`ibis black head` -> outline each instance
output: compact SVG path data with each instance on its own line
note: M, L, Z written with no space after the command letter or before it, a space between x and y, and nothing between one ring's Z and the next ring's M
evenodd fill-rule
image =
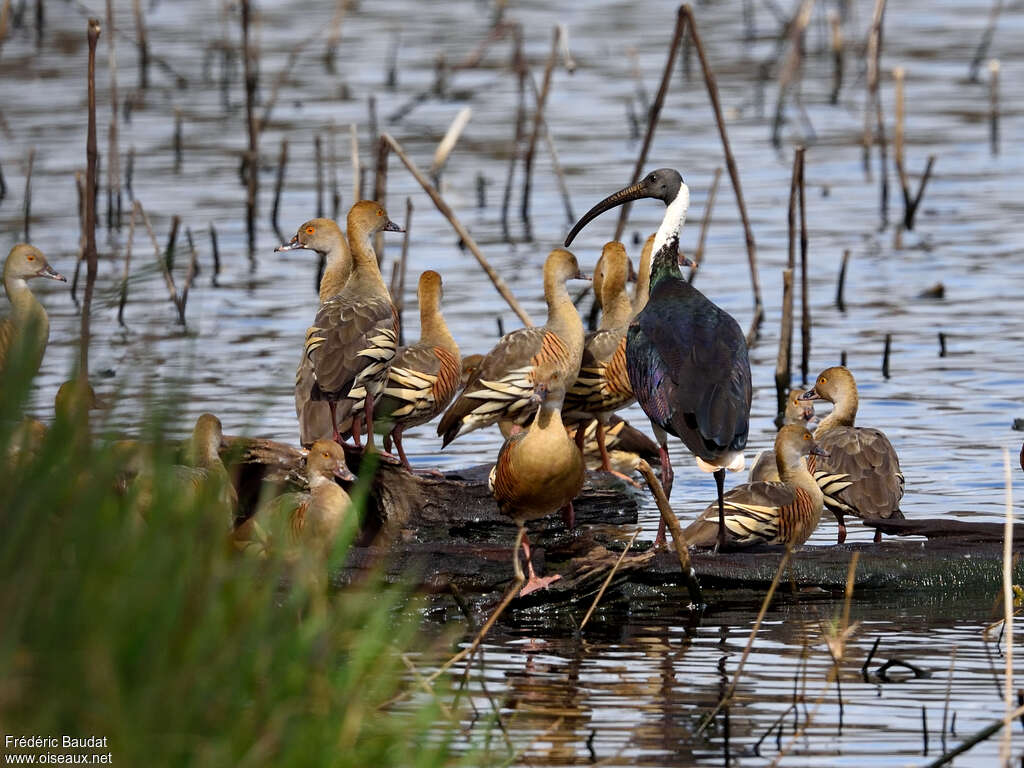
M581 229L593 219L605 211L631 201L646 198L658 199L669 205L677 196L683 183L683 179L677 170L663 167L649 173L637 183L616 192L604 199L587 212L574 226L564 242L567 248Z

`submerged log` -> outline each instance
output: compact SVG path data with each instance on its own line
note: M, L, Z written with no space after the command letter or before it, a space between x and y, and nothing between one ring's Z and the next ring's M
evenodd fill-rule
M434 595L452 594L481 611L498 602L513 582L512 549L516 536L515 524L499 512L487 489L488 464L434 476L409 473L397 465L382 463L375 467L362 533L331 581L338 588L374 572ZM849 561L855 551L861 553L855 579L856 595L875 592L996 590L1001 580L1002 525L951 519L870 521L884 532L925 538L836 546L804 546L795 551L784 579L795 583L803 595L840 596L845 588ZM658 589L684 606L687 600L677 557L670 550L652 551L650 542L638 542L619 560L638 519L638 494L623 482L601 472L588 472L586 485L576 504L577 530L569 532L558 514L530 522L528 529L538 572L562 574L550 587L514 601L514 607L590 602L614 567L615 571L609 590ZM237 463L241 515L250 514L261 492L278 492L281 486L303 486L304 452L291 446L262 439L225 437L225 455ZM696 550L691 561L705 590L763 590L772 582L783 553L781 548L767 548L722 554ZM1024 552L1024 526L1018 526L1014 538L1014 552ZM358 474L361 455L349 454L350 466ZM1024 579L1024 561L1018 558L1014 579Z

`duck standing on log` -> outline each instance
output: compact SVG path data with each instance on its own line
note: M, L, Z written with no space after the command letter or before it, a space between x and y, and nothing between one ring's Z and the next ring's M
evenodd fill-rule
M524 424L534 415L535 408L529 407L539 397L544 400L543 383L538 377L542 370L559 379L561 388L578 375L583 349L584 335L582 322L565 285L568 279L586 279L580 271L576 257L566 249L555 249L548 255L544 268L544 292L548 310L547 323L543 326L518 329L504 336L479 364L463 391L441 419L437 430L445 446L463 434L502 421Z
M799 546L809 538L819 523L823 508L824 496L807 465L807 458L812 456L827 457L828 453L818 445L806 427L796 424L782 426L776 437L774 451L780 482L759 481L736 486L724 495L724 529L716 504L710 505L684 532L686 541L694 547L743 548L761 544ZM721 539L724 530L726 540L723 546Z
M814 407L812 403L805 400L800 400L805 391L797 388L790 390L787 396L786 405L781 420L781 425L776 421L777 427L792 424L809 427L814 418ZM778 469L774 450L765 450L757 455L748 474L748 483L753 483L759 481L768 481L779 482ZM810 456L808 460L808 466L813 475L815 469L814 457Z
M43 253L37 248L26 243L17 243L10 250L3 269L3 281L6 294L12 306L12 312L0 322L0 372L5 371L13 351L23 347L32 375L37 372L41 364L48 341L49 331L49 319L45 309L29 288L28 280L39 277L66 282L66 278L51 267Z
M320 305L342 291L352 272L352 257L344 234L333 219L317 218L304 223L288 243L278 246L274 252L308 249L324 256L325 264L319 287L319 299ZM299 422L300 442L303 447L308 447L317 439L333 437L334 428L328 404L321 400L313 400L311 396L315 381L312 363L304 350L296 373L295 388L296 414Z
M563 509L568 520L572 519L572 502L582 489L584 478L584 465L582 455L574 440L568 435L561 417L561 408L565 393L565 377L560 369L538 372L538 391L533 397L533 404L539 405L532 423L525 430L517 427L502 446L495 465L490 474L488 485L502 512L512 518L521 530L522 547L527 560L528 578L521 591L520 596L546 587L561 576L555 574L541 578L535 574L524 523ZM520 574L517 549L513 554L516 572Z
M586 335L579 373L566 394L563 409L566 423L587 423L596 419L596 440L601 459L600 469L630 480L612 468L606 444L605 433L614 412L631 404L635 400L627 373L625 350L628 325L633 313L632 303L626 291L629 263L624 246L617 242L609 242L604 247L594 276L603 275L600 281L602 316L600 328Z
M353 261L352 274L340 292L322 304L311 327L307 331L305 351L312 364L315 381L310 397L327 401L331 414L334 439L340 443L342 435L351 433L355 447L360 448L360 435L364 422L368 448L373 451L373 405L383 391L389 365L396 352L399 320L388 290L381 275L371 240L378 231L403 231L389 219L383 207L372 201L359 201L348 213L347 228Z
M402 434L405 429L427 423L444 410L455 395L461 385L462 363L459 347L452 336L441 312L442 278L436 271L428 270L421 274L418 284L418 295L421 329L419 342L398 351L391 364L383 394L375 409L375 418L389 429L384 448L390 451L390 441L393 437L401 463L406 470L412 471L402 445Z
M654 241L649 300L630 325L627 333L626 360L629 379L637 400L650 419L660 446L663 485L667 496L671 493L673 475L667 448L667 433L679 437L694 455L699 468L715 475L719 504L719 544L725 544L724 503L723 499L725 470L739 471L743 468L752 393L750 368L745 338L737 322L681 277L679 266L678 238L689 204L689 189L674 169L659 169L648 174L644 179L607 197L584 215L571 230L565 241L567 247L586 224L603 212L633 200L650 197L665 202L667 209ZM664 522L660 523L655 545L665 543Z
M887 437L879 429L854 427L859 401L855 380L848 368L836 366L827 369L819 375L813 387L801 396L803 400L826 400L834 404L833 411L822 420L814 432L815 440L829 453L829 457L816 462L815 474L824 494L826 507L835 515L839 526L837 543L843 543L846 537L844 515L849 514L864 519L904 519L899 506L904 490L904 477L900 469L898 455ZM875 542L881 542L881 531L876 529Z

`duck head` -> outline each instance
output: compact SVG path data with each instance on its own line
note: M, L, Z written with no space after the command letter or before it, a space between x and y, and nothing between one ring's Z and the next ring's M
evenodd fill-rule
M301 225L290 241L275 248L275 252L280 252L303 249L316 251L317 253L326 254L338 246L339 242L347 248L343 233L335 221L325 218L314 218Z
M344 451L340 445L332 440L322 439L317 441L310 447L307 457L307 477L312 481L315 477L336 478L346 482L354 482L356 478L347 467Z
M364 200L356 203L350 210L347 217L347 226L350 234L355 231L367 235L372 235L382 231L399 232L404 231L400 226L390 220L384 207L375 201Z
M820 446L814 439L812 433L800 424L789 424L784 426L779 430L775 442L775 450L777 458L781 458L789 466L795 465L801 457L813 455L826 457L830 454Z
M4 277L25 280L40 277L66 282L66 278L51 267L43 253L37 248L26 243L18 243L13 246L7 258L4 269Z
M856 392L855 380L852 374L845 366L834 366L823 371L817 378L813 387L800 396L801 401L824 400L834 403L845 395Z

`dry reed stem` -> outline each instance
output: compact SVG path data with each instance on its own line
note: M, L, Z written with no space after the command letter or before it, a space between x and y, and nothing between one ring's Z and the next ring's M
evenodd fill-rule
M827 12L830 29L830 43L833 59L833 83L830 98L830 103L835 106L838 102L843 80L844 54L844 44L840 16L833 8Z
M271 214L271 224L277 236L282 243L286 242L287 238L283 235L279 223L279 215L280 201L283 188L288 157L288 142L287 137L282 136L279 159L275 183L273 204Z
M630 183L635 184L641 177L647 157L658 123L671 78L673 68L686 27L687 17L685 10L687 6L680 6L677 12L674 30L660 84L653 103L648 111L646 130ZM628 202L621 206L613 240L621 241L628 217L631 204Z
M412 674L416 683L420 686L422 690L434 699L445 718L451 721L455 720L454 714L451 710L437 695L433 688L423 677L414 663L406 653L401 653L400 657L407 668Z
M95 69L96 49L101 30L99 20L90 17L87 29L88 46L87 87L88 93L87 97L88 107L86 156L87 160L85 181L84 212L85 246L83 256L86 266L86 282L81 315L80 334L80 355L79 376L88 381L91 306L97 273L98 259L95 234L96 226L96 194L98 157L96 119L96 96Z
M136 31L136 41L138 49L139 71L139 77L138 88L143 91L147 89L149 84L148 74L150 57L144 16L142 11L141 0L132 0L132 7Z
M792 548L787 546L768 591L765 596L739 663L728 688L713 710L702 720L694 735L699 735L704 732L715 716L731 699L740 679L745 664L751 650L755 638L785 569L792 555Z
M190 251L190 257L188 269L180 298L180 311L183 316L186 309L188 295L194 279L199 272L198 255L190 228L186 227L186 237Z
M576 63L572 56L569 43L569 31L567 25L559 23L558 26L558 37L560 45L560 52L565 69L570 75L573 74L576 68Z
M248 149L246 166L247 172L247 230L250 262L254 264L254 256L256 245L256 223L258 198L259 158L259 125L255 115L255 107L257 83L257 75L252 48L250 44L250 19L251 13L250 0L241 0L242 51L246 101L246 116L248 131Z
M28 151L23 203L23 224L24 242L31 242L30 231L32 187L31 183L34 167L35 153L35 148L31 147Z
M559 29L556 25L553 32L551 48L546 63L541 87L537 98L532 131L526 149L524 157L524 175L521 208L521 218L526 222L529 217L533 164L537 140L540 136L543 119L543 115L551 85L553 70L558 58Z
M261 134L266 129L275 106L279 98L280 91L286 82L298 59L309 43L316 39L319 35L318 33L302 38L297 45L291 48L285 64L277 74L271 85L270 93L265 102L262 116L259 121L258 129Z
M108 127L108 146L106 176L107 184L107 228L120 230L122 211L120 156L118 138L118 93L116 52L115 48L116 30L114 24L113 0L106 0L106 23L108 34L108 62L110 101L111 112Z
M992 41L998 20L1004 4L1003 0L994 0L984 32L970 64L968 74L968 80L975 83L979 79L978 75L982 62L985 58Z
M790 384L792 379L791 368L793 317L793 271L790 267L783 270L783 293L779 345L776 362L775 373L775 380L777 399L777 423L781 424L785 411Z
M184 313L179 301L177 290L172 272L168 268L167 262L162 254L149 218L141 202L135 200L136 204L152 244L154 248L156 259L160 266L165 280L170 300L177 310L180 324L185 326Z
M1009 451L1003 448L1005 488L1005 519L1002 574L1003 578L1004 628L1006 640L1005 645L1005 671L1004 675L1005 697L1005 706L1008 716L1015 708L1013 673L1013 621L1014 611L1012 566L1013 562L1013 526L1014 522L1012 490L1012 478ZM1004 729L1000 752L1000 765L1007 765L1010 760L1012 729L1009 725Z
M802 75L802 39L807 26L810 20L814 5L814 0L802 0L788 26L788 48L786 58L779 72L776 106L771 138L773 146L777 147L781 146L781 130L786 97L792 84L798 75Z
M381 205L386 207L387 199L387 179L389 148L388 144L377 134L374 126L374 134L377 147L374 181L374 190L373 199ZM374 246L377 257L378 265L382 263L385 251L385 241L382 231L375 234ZM371 114L375 115L375 108L371 110ZM372 123L376 125L375 116ZM371 106L375 103L371 100Z
M532 320L516 299L505 282L489 263L474 240L439 193L415 164L407 155L401 145L387 133L382 133L381 138L389 143L391 148L435 204L440 213L446 217L456 232L484 270L496 289L527 328L533 325Z
M687 280L692 284L703 261L704 257L707 235L711 221L714 206L722 173L722 167L716 167L711 185L707 194L698 240L693 257L693 265L690 269Z
M403 229L404 229L400 259L394 264L390 291L399 321L399 343L404 345L404 329L405 325L402 319L405 301L405 290L408 265L408 255L413 207L411 198L406 197L406 209Z
M698 30L692 8L689 4L683 4L681 10L688 22L688 31L696 49L701 66L705 83L715 116L729 174L736 198L737 205L744 231L754 302L754 311L750 329L747 334L746 341L749 346L755 344L764 315L764 311L758 276L756 254L756 244L744 201L738 170L728 139L725 122L719 100L717 85L709 64L701 37Z
M314 155L315 177L316 203L316 217L321 218L325 216L324 205L324 183L322 142L319 134L314 134Z
M689 546L678 518L672 510L660 480L646 461L642 460L638 464L637 469L645 479L654 497L662 519L672 534L673 542L680 565L681 571L687 584L687 588L693 605L697 607L703 606L703 596L689 554Z
M563 200L569 225L573 224L575 220L570 197L563 169L558 156L546 119L541 115L541 124L542 134L552 163L552 167L556 177ZM527 72L527 77L532 91L539 104L540 94L532 73Z
M632 546L641 529L637 528L632 535L627 544L606 577L587 612L584 617L579 626L579 631L583 630L600 601L607 588L624 558Z
M805 177L806 159L804 147L798 147L797 152L800 158L799 167L798 189L799 199L799 230L801 277L801 376L802 385L806 387L808 381L809 365L809 359L811 347L811 322L809 288L808 259L808 236L806 212Z
M999 92L1000 61L997 59L991 59L988 64L990 79L990 137L991 153L996 156L999 152L999 121L1000 117Z
M851 253L849 249L845 249L843 252L837 283L836 300L835 302L837 307L841 312L845 311L844 293L846 276L847 272L848 264Z
M137 214L139 210L139 204L136 200L132 205L129 220L129 228L128 239L125 246L125 261L119 299L117 319L119 324L123 327L127 327L124 321L124 310L127 302L128 288L133 243Z
M870 150L873 140L871 129L871 121L874 104L878 97L879 65L881 42L881 28L886 0L875 0L871 24L869 28L866 56L867 63L866 92L862 146L863 165L868 179L871 175L870 162Z
M464 107L456 115L435 151L429 173L434 181L435 185L439 185L439 176L447 161L450 154L456 145L462 133L472 116L472 108Z

